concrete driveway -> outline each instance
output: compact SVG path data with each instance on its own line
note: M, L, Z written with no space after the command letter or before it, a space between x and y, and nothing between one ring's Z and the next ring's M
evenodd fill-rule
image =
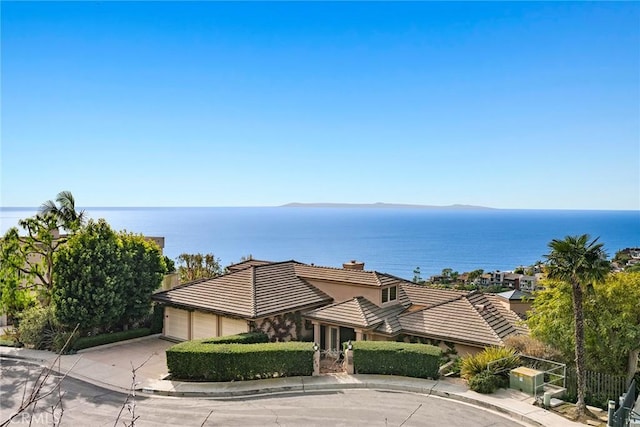
M104 346L82 350L78 354L82 355L82 359L86 359L131 373L133 367L138 368L136 373L139 379L161 380L168 375L165 350L176 343L161 339L155 335L132 340L122 343L116 343Z

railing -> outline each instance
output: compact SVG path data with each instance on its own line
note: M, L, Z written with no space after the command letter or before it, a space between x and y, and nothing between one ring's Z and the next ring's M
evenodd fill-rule
M566 390L567 368L565 364L549 360L527 355L520 354L520 357L524 365L530 368L535 369L543 373L543 379L542 383L538 384L537 377L534 377L534 398L538 401L540 400L539 391L545 392L545 386L561 387Z
M637 397L635 379L631 383L620 403L620 407L612 414L610 409L608 427L628 427L630 420ZM610 408L614 406L616 402L610 401Z

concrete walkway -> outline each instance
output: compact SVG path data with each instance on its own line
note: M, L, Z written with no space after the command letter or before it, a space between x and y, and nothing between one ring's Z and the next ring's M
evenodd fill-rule
M496 411L507 415L516 420L537 426L554 427L584 425L572 422L556 414L533 405L531 397L518 391L502 389L493 394L487 395L474 392L459 382L448 380L429 380L396 376L332 374L313 377L295 377L249 381L214 383L195 383L164 380L167 374L165 350L173 344L153 336L85 350L79 354L60 356L53 369L75 378L115 391L127 393L134 389L153 395L204 397L225 399L243 396L253 396L278 393L310 393L332 390L363 388L411 392L448 398ZM15 358L46 365L52 365L58 355L45 351L0 347L0 358ZM144 365L136 371L135 386L131 367L137 367L146 361Z

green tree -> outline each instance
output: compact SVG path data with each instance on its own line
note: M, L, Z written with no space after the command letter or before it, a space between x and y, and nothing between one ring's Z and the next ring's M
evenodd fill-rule
M33 285L33 281L30 276L24 275L22 270L26 263L26 257L24 253L21 249L21 244L17 228L11 228L0 241L0 313L4 313L8 315L12 318L36 302L30 289Z
M67 325L79 324L83 330L125 328L134 324L149 314L151 310L151 293L160 286L166 270L164 258L159 247L142 236L124 232L115 233L104 219L97 221L89 221L87 225L70 238L67 245L60 249L55 259L55 280L54 301L56 308L56 315L60 322Z
M610 266L602 244L597 243L597 238L591 241L589 235L585 234L580 236L568 236L563 240L554 239L549 243L550 253L546 255L547 261L547 274L549 278L559 280L567 283L571 286L572 304L575 328L574 332L575 346L575 358L577 382L577 396L576 411L578 416L584 416L587 410L584 398L585 388L585 347L583 297L585 290L594 283L602 281L610 270Z
M216 258L214 254L210 253L204 255L200 253L192 254L184 253L178 256L178 271L181 283L207 278L214 278L224 273L220 263L220 259Z
M640 347L640 273L624 273L609 274L604 282L595 282L592 291L584 302L586 361L587 368L595 371L633 376L636 370L637 357ZM574 326L570 285L565 282L544 280L544 290L537 291L533 304L533 309L529 314L527 322L532 335L560 351L565 361L571 361L575 356L575 347Z
M470 272L469 272L468 276L468 280L471 282L475 281L476 280L481 277L484 273L484 270L482 269L477 269Z
M118 235L122 251L121 258L123 264L127 266L126 270L129 274L124 291L125 300L123 317L120 322L123 327L131 326L149 314L151 310L151 295L161 284L167 269L164 258L158 245L142 236L123 232Z
M53 285L53 261L55 252L66 243L66 236L58 236L57 220L51 216L36 216L19 220L19 225L26 234L21 236L18 228L12 228L6 232L2 239L2 259L0 259L0 288L7 288L6 295L10 294L9 288L16 290L16 280L21 291L28 292L38 297L42 305L46 306L50 303L51 293Z
M73 195L66 190L58 194L56 199L58 205L51 201L44 202L37 215L19 221L19 226L22 231L15 227L7 231L0 241L0 311L13 315L18 313L27 306L33 303L34 295L44 307L48 306L51 300L51 294L53 287L54 254L60 247L66 243L68 236L59 234L59 226L71 232L79 230L84 220L84 212L76 212Z
M84 211L78 212L75 207L75 199L70 191L62 191L56 195L56 202L49 200L43 203L40 208L40 215L46 217L54 217L58 222L59 226L71 232L78 230L84 224L86 219Z
M55 303L57 317L62 324L71 325L80 324L80 328L85 331L95 329L108 329L115 325L124 315L127 297L126 285L131 275L130 267L126 261L117 235L102 218L98 222L91 221L79 232L70 238L67 245L59 249L55 259L53 303Z

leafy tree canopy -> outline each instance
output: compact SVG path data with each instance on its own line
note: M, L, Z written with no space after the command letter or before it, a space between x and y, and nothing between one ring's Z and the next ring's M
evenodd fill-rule
M58 251L55 260L54 302L56 307L56 316L63 324L72 325L79 323L84 330L99 329L107 330L132 324L150 312L151 302L150 297L152 292L160 286L166 267L159 247L141 236L125 233L118 234L112 230L105 220L96 221L91 221L71 238L65 246Z
M630 358L640 347L640 273L621 272L609 275L604 282L595 282L593 288L586 296L584 303L586 356L588 369L601 372L622 374L627 373ZM568 283L557 281L544 281L545 289L537 292L533 304L533 308L527 322L533 336L547 343L561 352L565 361L572 361L575 347L574 332L575 325L572 312L571 288Z
M178 271L180 279L182 283L205 278L212 278L223 274L223 270L220 259L215 257L215 255L211 253L204 255L200 253L192 254L184 253L178 256Z

